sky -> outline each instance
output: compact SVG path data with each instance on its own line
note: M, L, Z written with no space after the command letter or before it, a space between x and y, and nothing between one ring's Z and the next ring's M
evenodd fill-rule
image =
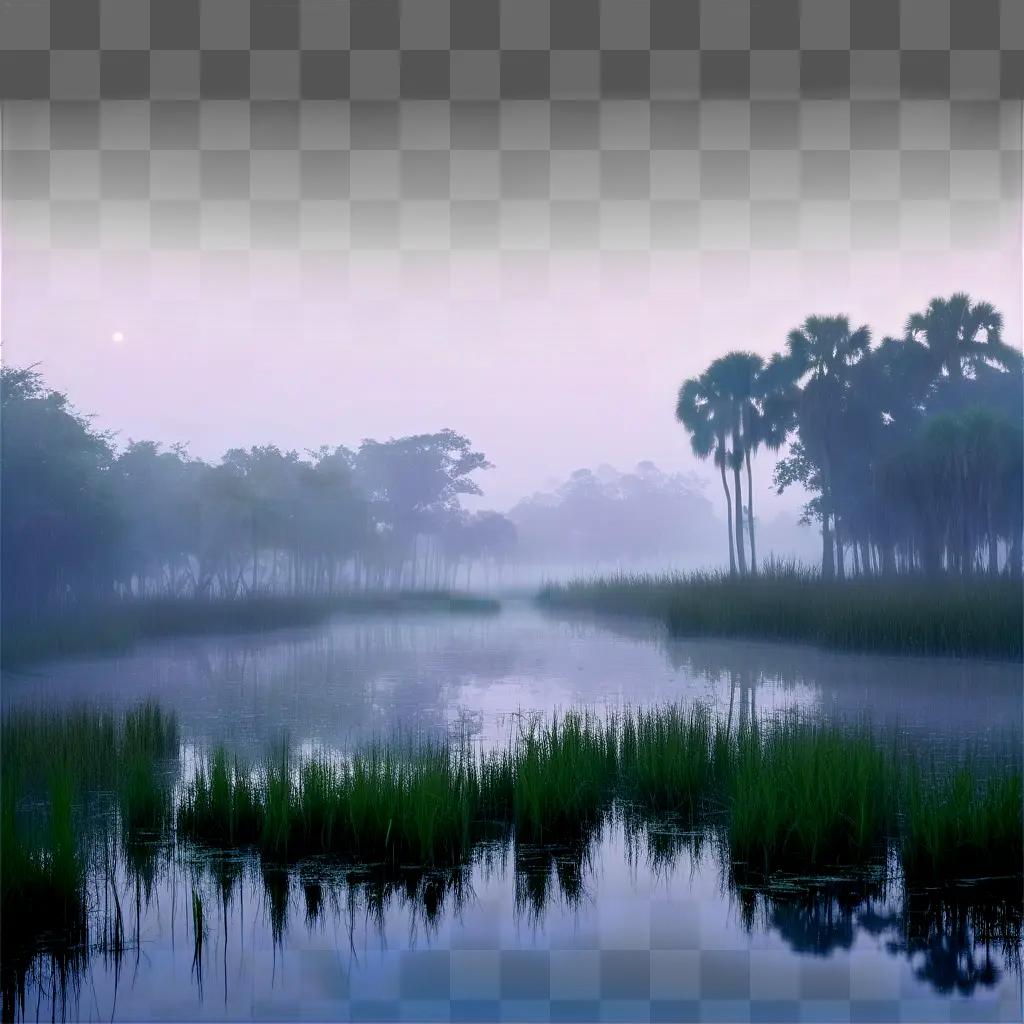
M503 509L580 467L607 463L625 470L648 458L665 470L698 470L709 480L708 495L717 501L717 481L690 454L686 434L674 419L675 394L681 381L732 348L767 354L784 346L786 333L809 313L847 312L854 323L868 322L877 338L899 332L908 313L924 306L931 295L964 289L995 302L1007 317L1007 339L1020 344L1020 258L1011 241L1003 249L904 255L817 254L815 259L758 253L730 255L726 265L678 254L611 261L576 253L508 266L469 253L412 270L386 259L351 262L344 274L306 273L290 258L270 256L237 275L201 269L189 254L154 254L147 264L50 253L44 262L14 251L4 261L4 361L9 365L37 364L49 384L68 393L78 408L119 438L185 442L194 455L215 461L228 447L270 443L297 450L451 428L467 435L495 466L481 477L485 506ZM798 495L777 499L770 493L771 456L758 459L758 498L764 515L799 504Z

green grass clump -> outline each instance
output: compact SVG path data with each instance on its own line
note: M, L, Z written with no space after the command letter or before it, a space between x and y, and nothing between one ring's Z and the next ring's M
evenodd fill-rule
M218 747L205 765L198 770L195 779L186 789L178 808L177 825L179 833L215 846L224 847L242 846L257 842L263 833L264 809L253 782L237 761L229 768L226 752Z
M548 607L649 616L663 620L674 635L738 636L812 643L838 649L887 651L892 653L973 656L1019 659L1024 651L1024 599L1019 583L1008 579L944 577L938 580L912 577L823 580L817 572L790 566L769 566L758 575L741 579L721 573L665 574L624 574L547 585L537 598Z
M961 769L948 778L936 779L916 766L908 773L903 801L904 819L900 854L908 884L933 884L968 878L1014 877L1020 875L1024 864L1024 821L1022 817L1022 780L1020 771L998 773L980 782L969 770Z
M865 862L884 852L884 841L892 819L892 764L884 751L866 734L847 735L835 728L785 721L767 729L756 725L741 731L735 739L728 789L729 799L728 837L732 857L765 872L780 869L813 870Z
M476 764L465 749L429 745L392 751L378 747L354 758L341 773L343 819L342 842L351 843L360 859L387 859L427 865L461 862L470 852L479 791Z
M601 716L572 712L522 729L504 749L482 753L466 743L378 743L344 758L295 758L284 748L253 772L216 749L181 792L176 819L179 836L224 848L253 845L274 862L327 852L360 863L447 869L463 865L495 837L533 846L578 847L593 840L612 816L621 813L634 828L687 819L695 829L720 829L728 842L730 858L745 870L808 872L878 861L895 842L908 880L941 881L979 875L1020 877L1022 855L1020 768L997 769L983 779L968 767L949 778L923 772L896 748L884 747L865 730L848 731L793 719L760 721L731 733L705 709L669 707ZM87 857L72 819L96 786L114 796L125 838L166 836L172 817L172 755L178 751L177 722L152 702L120 717L107 712L12 712L2 721L3 891L4 902L73 907Z
M425 745L395 750L375 746L339 763L321 755L295 765L285 750L266 763L254 783L237 765L230 772L223 751L218 751L188 789L178 811L178 829L184 835L214 845L256 844L268 856L282 860L312 852L332 852L367 861L407 861L424 864L458 862L470 853L475 816L484 803L479 766L466 750Z
M560 720L557 716L544 728L531 728L521 735L512 754L514 768L513 817L517 838L534 843L557 842L588 832L598 825L613 796L617 771L618 741L615 720L603 724L584 715L569 713Z
M126 760L118 786L118 797L122 824L130 832L161 832L169 822L171 813L171 792L167 777L148 759L138 754Z
M724 769L721 740L728 741L721 729L714 727L708 709L694 708L688 714L675 706L659 710L642 711L624 716L620 740L620 772L624 797L644 810L693 816L713 794L716 782Z
M178 726L176 716L162 709L157 702L150 700L122 715L106 709L78 708L59 710L48 708L16 709L5 714L0 729L0 762L4 775L21 788L32 789L45 782L45 767L57 765L67 766L74 787L80 792L116 789L126 766L138 758L151 762L176 756L178 751Z

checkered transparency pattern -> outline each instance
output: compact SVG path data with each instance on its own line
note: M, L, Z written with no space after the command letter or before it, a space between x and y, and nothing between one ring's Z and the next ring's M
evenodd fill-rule
M4 0L0 4L0 96L11 99L247 99L460 100L676 97L731 99L745 96L827 98L870 95L907 98L1024 98L1024 21L1019 0L669 0Z
M343 101L224 100L8 101L3 108L4 234L17 249L98 251L170 251L243 256L268 249L316 258L359 251L402 253L404 260L459 251L505 255L557 252L738 254L842 259L861 252L980 250L1002 245L1019 229L1021 166L1020 103L1000 100L868 99L742 99L699 100Z
M992 0L669 0L150 0L0 0L0 90L4 103L4 220L14 247L86 252L191 252L230 265L267 251L294 255L303 265L343 266L356 251L429 265L453 250L513 263L559 253L627 254L635 262L681 252L746 273L761 258L811 266L842 265L853 252L997 247L1019 224L1023 21L1019 4Z

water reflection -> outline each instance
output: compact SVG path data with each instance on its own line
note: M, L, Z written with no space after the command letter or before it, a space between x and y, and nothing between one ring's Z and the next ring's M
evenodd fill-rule
M232 1016L243 1013L258 994L295 999L308 990L308 971L287 969L295 956L302 965L321 949L335 956L321 1005L327 1016L358 1016L351 993L371 986L381 999L402 1000L406 976L387 971L389 956L480 947L498 957L507 948L546 950L564 946L564 933L583 935L582 948L621 949L622 922L603 914L603 905L626 905L631 916L657 901L700 907L700 934L655 941L653 918L647 946L687 948L714 935L713 949L748 950L752 963L766 951L784 950L797 961L811 959L847 962L873 954L866 941L899 970L906 984L920 984L937 996L975 997L990 991L1018 1016L1022 920L1020 879L1009 889L909 892L882 866L870 876L754 883L737 877L720 836L712 831L686 832L667 821L617 822L571 845L541 848L504 841L484 845L470 864L444 869L343 865L322 857L287 865L265 862L257 855L138 843L103 865L82 933L59 945L43 945L34 956L11 959L9 944L4 949L3 1006L5 1019L105 1017L131 1019ZM849 972L840 970L836 989L822 998L849 999ZM488 924L504 929L506 912L514 930L490 931L492 943L479 941ZM503 988L493 998L517 998Z

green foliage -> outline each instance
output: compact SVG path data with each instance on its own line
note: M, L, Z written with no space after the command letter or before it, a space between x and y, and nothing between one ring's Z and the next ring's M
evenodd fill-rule
M190 457L182 446L133 441L121 450L74 410L65 395L48 389L34 368L0 370L2 542L2 603L5 665L53 653L129 645L137 636L215 629L258 628L314 622L341 607L361 608L407 589L463 610L467 602L450 594L460 567L476 564L500 566L516 545L516 529L499 512L465 512L460 497L482 493L473 476L490 465L465 437L448 430L379 442L366 439L357 451L324 446L304 456L269 445L230 449L215 466Z
M708 710L698 707L686 714L676 706L665 709L642 711L624 716L620 736L619 755L623 794L625 798L646 811L679 814L690 820L701 810L730 767L731 753L729 740L722 727L714 725Z
M1020 585L1012 580L956 578L929 581L922 578L825 580L813 571L768 565L757 578L743 581L718 573L648 575L626 574L547 585L539 594L540 603L549 607L661 618L675 635L741 636L812 643L840 649L1020 659L1024 610Z
M536 904L553 870L567 892L580 894L587 851L608 823L621 816L634 844L644 835L652 856L666 859L675 847L663 824L722 839L736 870L763 875L780 871L808 874L882 863L894 843L911 885L940 884L978 875L1019 877L1021 862L1021 774L1017 767L998 767L987 774L967 768L951 777L923 771L896 746L886 747L864 730L845 731L792 718L760 721L731 732L705 709L670 707L603 715L574 712L525 725L503 749L480 751L468 745L406 741L375 744L343 757L322 753L299 758L283 747L251 771L217 748L180 790L176 818L178 838L231 850L248 845L261 854L264 870L311 855L332 855L351 865L376 865L381 871L460 871L475 858L512 838L518 858L540 858L520 897ZM177 723L153 703L118 718L107 713L10 713L3 724L1 875L5 927L22 913L64 937L85 926L88 850L79 818L91 786L108 790L116 799L131 870L144 885L154 866L134 844L139 833L170 839L170 774L160 769L178 750ZM200 944L204 918L199 906L196 935Z
M15 960L38 949L64 950L80 942L86 933L86 863L79 846L73 813L74 781L66 765L50 770L47 788L46 826L41 836L28 829L17 813L20 795L15 780L4 773L0 817L0 900L3 910L0 920L5 961Z

